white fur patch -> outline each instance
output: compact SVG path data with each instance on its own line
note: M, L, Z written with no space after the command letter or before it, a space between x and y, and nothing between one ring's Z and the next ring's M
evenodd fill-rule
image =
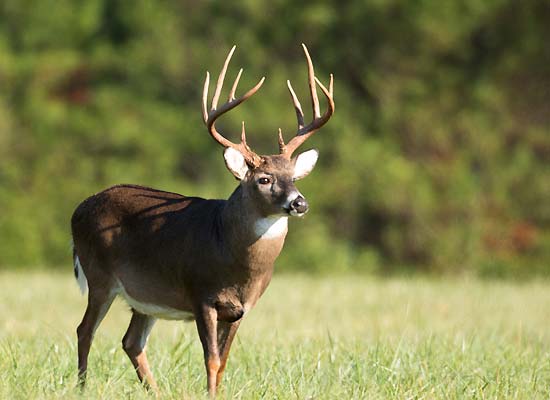
M237 179L242 180L246 175L248 171L248 167L244 157L238 150L229 147L224 150L224 159L227 167L233 174Z
M142 314L151 316L156 318L170 320L191 320L194 318L191 312L184 311L165 306L148 303L144 303L137 300L128 295L128 294L120 282L119 283L120 295L124 298L130 307Z
M319 155L318 151L314 149L303 152L298 155L295 162L293 178L297 180L303 178L309 174L315 166Z
M79 260L79 256L76 256L74 261L74 265L77 272L77 282L81 292L84 296L88 288L87 279L82 268L82 266Z
M284 216L273 216L259 219L255 222L254 229L256 234L262 239L270 239L277 238L287 233L288 225L288 217Z

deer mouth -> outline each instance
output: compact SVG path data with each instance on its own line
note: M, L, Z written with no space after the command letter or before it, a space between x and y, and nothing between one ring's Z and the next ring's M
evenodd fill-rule
M302 212L292 208L288 207L283 207L283 212L291 216L298 217L302 217L310 210L306 209L305 211L302 211Z
M295 210L289 210L289 213L291 216L302 217L308 212L307 208L304 212L299 212Z

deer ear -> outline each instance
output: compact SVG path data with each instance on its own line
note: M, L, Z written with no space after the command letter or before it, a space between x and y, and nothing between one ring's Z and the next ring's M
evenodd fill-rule
M319 153L316 149L312 149L302 153L297 156L294 160L294 170L293 179L297 180L301 179L307 176L313 169L316 164L318 157Z
M229 147L224 150L224 157L225 163L230 172L239 180L242 180L245 176L249 169L244 157L239 151L233 148Z

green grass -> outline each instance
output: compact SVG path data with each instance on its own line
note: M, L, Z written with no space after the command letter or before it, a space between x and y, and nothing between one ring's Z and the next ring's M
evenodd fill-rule
M520 398L525 399L550 398L550 282L513 283L470 280L443 280L394 278L385 280L361 276L315 277L286 275L276 277L263 298L242 324L230 356L219 398L268 399L387 399ZM43 273L0 273L0 399L64 398L117 399L155 398L140 386L120 344L129 320L129 313L121 301L116 302L98 331L90 356L88 387L82 396L76 389L76 329L85 307L85 299L81 297L68 269L66 275ZM162 321L153 330L148 349L149 359L159 384L162 398L204 398L205 374L199 341L194 324Z

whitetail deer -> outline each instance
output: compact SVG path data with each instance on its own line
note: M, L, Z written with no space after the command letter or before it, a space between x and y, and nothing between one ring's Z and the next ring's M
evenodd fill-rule
M88 355L95 331L117 295L121 295L131 307L132 317L122 344L142 382L157 391L157 385L150 370L145 352L146 341L156 319L195 320L204 352L208 392L214 396L225 368L231 343L244 314L253 307L270 282L274 263L282 248L287 231L287 216L303 216L308 210L308 204L295 185L295 181L309 175L318 158L317 150L310 150L292 158L293 152L307 139L330 119L334 111L332 74L328 89L316 78L307 48L303 45L308 67L309 85L313 111L313 121L306 126L300 104L289 80L287 84L297 116L298 128L296 135L286 146L279 128L279 154L262 156L253 152L246 143L244 124L239 145L231 142L217 131L215 123L219 117L252 96L262 85L264 78L240 98L234 98L242 68L238 74L225 104L217 107L227 68L235 47L229 53L218 79L210 111L206 109L210 77L207 72L204 86L202 106L204 121L211 136L225 148L224 155L226 166L240 182L228 200L210 200L131 185L114 186L90 197L79 205L72 216L75 274L83 292L88 288L88 304L82 322L77 328L79 382L83 386L85 382ZM328 102L327 110L321 116L316 84L320 87Z

